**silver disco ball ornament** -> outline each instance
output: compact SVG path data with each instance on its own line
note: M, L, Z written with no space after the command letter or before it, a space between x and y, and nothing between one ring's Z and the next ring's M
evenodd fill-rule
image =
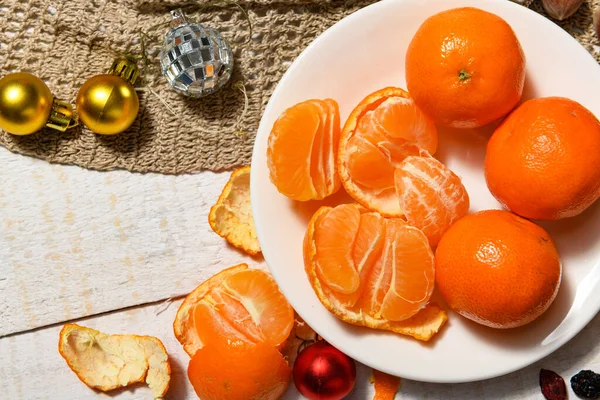
M162 73L173 88L184 95L196 98L205 96L213 93L225 85L230 78L233 70L233 55L229 45L217 31L201 24L189 22L180 8L171 12L172 18L171 30L166 35L160 55L160 60Z

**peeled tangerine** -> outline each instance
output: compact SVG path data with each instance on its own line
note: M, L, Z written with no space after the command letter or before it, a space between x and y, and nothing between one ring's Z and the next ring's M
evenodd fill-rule
M188 370L188 377L196 392L202 400L277 400L288 387L291 371L279 349L284 347L294 325L294 311L280 291L271 275L263 271L248 269L247 264L241 264L220 272L203 283L187 296L178 311L173 325L175 335L191 359Z
M225 239L234 246L243 250L252 255L256 255L262 251L259 244L252 214L250 196L250 166L238 169L232 173L217 202L211 209L209 215L209 223L214 232Z
M338 104L333 100L329 99L323 100L314 99L299 103L285 110L274 124L268 140L267 161L270 174L270 179L279 192L291 199L301 201L320 200L336 192L340 186L336 163L340 130L340 118Z
M407 92L399 88L390 87L378 91L366 97L353 111L347 121L341 134L338 164L341 180L347 192L364 207L388 217L405 217L410 224L422 230L432 246L436 246L444 232L457 220L468 213L469 199L466 190L459 177L432 156L438 147L437 131L433 121L417 107Z
M246 264L241 264L225 270L208 279L187 296L177 312L173 326L175 335L189 356L193 357L199 349L214 343L219 343L223 340L235 340L251 344L263 343L275 348L286 341L294 324L294 311L279 289L271 275L264 271L249 269Z
M373 93L366 97L351 113L343 129L340 140L338 164L342 183L347 192L362 205L387 217L399 217L403 215L395 188L394 174L397 167L410 155L419 155L422 149L433 155L438 145L437 131L433 121L417 108L407 92L400 88L388 87Z
M418 229L399 219L387 219L356 204L345 204L334 208L323 207L317 211L311 220L304 241L304 254L305 268L310 282L316 294L326 308L342 320L353 324L391 331L427 341L440 329L447 319L446 313L438 307L429 303L434 287L434 257L426 236Z
M167 353L161 341L155 337L131 335L109 335L90 328L84 327L74 324L66 324L60 332L58 349L61 355L78 378L89 387L103 391L108 391L145 381L149 385L155 399L163 398L169 388L170 376L171 371Z

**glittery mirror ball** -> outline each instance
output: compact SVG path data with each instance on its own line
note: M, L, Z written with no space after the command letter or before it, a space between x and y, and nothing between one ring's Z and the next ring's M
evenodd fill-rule
M187 96L197 98L209 95L217 91L229 81L233 68L233 55L228 44L216 30L198 23L190 23L180 9L171 12L173 19L172 28L166 36L160 55L161 70L170 85L179 92Z

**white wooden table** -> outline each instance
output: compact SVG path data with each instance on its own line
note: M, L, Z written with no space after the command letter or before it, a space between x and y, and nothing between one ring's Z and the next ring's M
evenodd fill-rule
M106 395L88 389L69 369L57 350L58 335L63 322L69 320L109 333L130 333L156 336L163 341L171 357L173 373L168 399L194 399L195 395L186 377L188 358L173 335L171 325L181 300L165 303L165 299L186 294L199 283L219 270L241 262L260 268L266 267L261 260L245 256L229 246L209 229L206 216L229 175L206 172L182 177L132 174L124 171L100 173L69 166L58 166L13 154L0 147L0 337L0 384L0 399L21 400L48 399L74 400L103 398L126 399L152 399L148 388L141 386ZM597 316L582 333L554 354L530 367L501 378L469 384L445 385L404 381L397 399L542 399L538 384L539 368L553 369L567 379L581 369L600 369L600 317ZM373 389L369 382L370 369L359 365L357 383L350 399L372 399ZM291 384L285 399L302 399Z

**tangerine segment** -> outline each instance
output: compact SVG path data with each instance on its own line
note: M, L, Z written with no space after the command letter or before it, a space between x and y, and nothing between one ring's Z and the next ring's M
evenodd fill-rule
M342 131L339 149L338 166L342 183L349 194L362 205L385 216L397 217L403 214L394 189L394 170L407 156L419 154L422 149L432 154L437 150L437 130L433 123L414 103L405 90L390 87L378 91L368 96L353 110Z
M349 139L347 149L347 168L352 179L358 184L370 189L381 188L389 188L393 187L394 182L393 178L394 166L388 162L388 157L377 145L370 142L365 137L356 135ZM374 165L380 165L380 169L373 168Z
M193 332L196 336L199 344L195 349L196 350L206 345L212 345L211 340L214 342L219 342L223 339L242 341L249 343L253 343L256 339L251 339L248 334L243 332L235 327L234 322L224 316L223 308L218 306L209 297L199 301L192 310L191 322ZM188 355L192 356L193 351L187 351Z
M345 294L353 293L359 288L360 279L352 258L352 250L355 238L358 232L361 217L358 209L352 205L340 205L324 215L316 229L315 235L318 251L317 273L324 282L338 292Z
M375 110L369 111L361 117L358 125L352 137L358 137L363 138L377 147L387 159L389 164L395 166L411 153L417 152L420 147L416 140L409 141L402 138L390 136L388 131L381 124L377 119L377 112L389 105L391 101L399 98L392 97L380 104ZM433 139L437 142L437 136ZM436 150L435 146L432 151ZM388 121L387 125L391 125Z
M399 219L386 220L376 213L371 212L357 205L350 205L360 211L360 222L358 231L353 241L353 264L360 277L360 284L355 293L349 294L340 293L328 285L320 276L318 269L320 249L315 236L318 229L321 235L328 233L320 225L335 209L323 207L317 211L311 220L305 237L303 250L306 273L317 296L325 307L339 318L352 324L391 331L415 337L420 340L429 340L441 327L447 319L446 313L436 306L427 304L433 288L434 276L433 255L424 234ZM336 236L336 232L331 230L330 235Z
M340 116L337 102L330 99L326 99L319 104L322 110L321 115L321 123L324 128L322 135L316 135L311 156L311 175L319 199L324 198L338 190L341 184L338 177L335 162L337 156L340 131Z
M368 277L371 272L373 267L379 258L383 249L386 237L386 228L385 219L377 213L363 213L361 216L359 230L354 243L353 254L353 260L360 277L360 284L358 289L353 295L352 301L347 304L353 307L362 295L365 289Z
M250 342L260 342L265 340L259 325L251 322L250 312L240 300L230 294L224 287L224 281L221 285L211 290L204 299L211 304L227 325L227 329L232 328L239 333L238 335L248 339ZM224 335L222 331L206 330L207 323L194 311L194 319L196 330L200 339L204 346L215 339L220 339L221 336L227 336L229 339L229 335Z
M437 130L433 121L429 118L419 109L411 98L403 97L390 97L373 111L373 119L375 123L379 124L388 137L402 139L415 144L420 148L433 154L435 153L438 143Z
M396 188L399 199L400 205L409 223L423 231L429 240L430 246L436 246L444 233L448 230L453 223L467 214L470 206L469 196L460 178L436 159L425 153L421 156L415 156L407 157L399 166L395 173Z
M360 282L357 290L350 294L344 294L336 291L332 291L332 295L341 303L346 307L353 307L360 299L366 287L367 279L374 265L380 257L385 239L385 219L376 213L369 213L366 209L360 208L361 213L358 232L355 238L352 253L352 261L359 275ZM321 220L318 225L321 226Z
M383 318L394 321L404 320L416 314L429 300L433 292L435 276L434 265L434 256L423 232L407 224L401 224L396 227L393 242L390 237L391 249L389 262L391 266L392 275L390 283L390 288L383 301L381 309L381 314ZM388 221L390 226L392 221Z
M263 337L263 342L277 346L286 340L294 324L294 311L280 291L274 279L268 273L257 270L247 270L226 277L222 284L227 293L240 302L246 311L247 317L242 320L250 331L254 326L259 327Z
M268 273L258 270L250 270L245 263L219 273L202 284L185 299L177 313L174 325L175 336L183 345L186 352L191 357L203 346L225 340L236 340L251 343L265 343L274 347L278 346L286 340L292 328L294 321L293 310L278 288L274 280Z
M278 191L291 199L301 201L320 200L336 192L341 185L337 173L335 160L337 156L340 133L340 122L339 109L337 103L330 99L323 100L311 99L297 104L284 111L274 124L268 139L267 161L269 169L271 182L277 187Z
M282 355L274 348L264 343L252 344L236 341L230 341L215 345L205 346L196 353L190 361L188 368L188 377L198 397L204 400L274 400L279 399L288 386L291 374L291 370Z

